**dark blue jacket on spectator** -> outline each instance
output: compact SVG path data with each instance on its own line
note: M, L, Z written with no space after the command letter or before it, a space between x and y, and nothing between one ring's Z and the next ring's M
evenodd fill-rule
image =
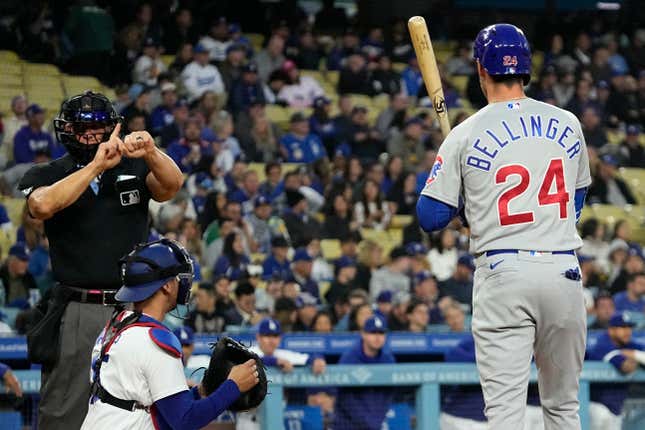
M229 103L232 113L236 114L249 108L252 102L259 102L264 103L266 102L263 88L259 82L253 85L250 85L241 80L236 80L233 84L231 91Z
M393 398L393 391L391 387L375 387L363 388L343 387L338 390L338 397L336 403L336 415L333 429L376 430L380 430ZM338 364L360 364L364 365L375 364L395 363L395 358L389 350L383 348L376 357L368 357L363 353L362 340L360 340L350 349L344 352L340 358Z
M241 255L239 264L235 266L232 265L230 259L225 255L221 255L217 260L214 267L213 271L213 275L217 276L224 275L228 277L233 281L240 279L242 275L247 269L250 262L249 258L245 255Z
M607 361L615 367L620 373L622 365L627 358L621 353L621 349L627 349L644 350L645 348L641 345L631 342L626 345L621 346L614 344L607 332L598 337L595 347L588 351L587 360ZM624 401L627 395L628 384L622 383L608 383L604 384L592 384L591 387L590 397L591 401L600 403L606 406L614 415L620 415L622 411Z
M275 274L279 275L281 279L288 279L292 277L290 262L286 259L282 264L277 260L274 255L269 255L263 263L263 272L262 279L269 280Z
M58 158L65 152L55 144L51 135L43 131L35 132L28 126L23 126L16 134L14 138L14 159L16 164L27 163L33 162L37 153L46 153L50 155L52 159Z
M242 189L239 188L228 194L228 200L235 202L241 203L242 212L242 216L246 216L253 213L254 207L255 198L254 198L246 194L246 192Z
M192 164L184 164L183 160L190 152L190 147L183 138L175 142L171 143L167 149L167 153L176 163L182 172L190 173L197 166ZM202 157L207 156L211 156L213 155L211 146L203 139L200 144Z
M174 122L174 117L171 110L167 107L163 105L159 105L152 111L151 116L151 123L152 133L155 135L159 135L165 126L166 127Z
M418 93L423 81L420 71L412 68L408 66L402 73L401 77L403 81L405 89L407 94L412 97L416 97Z
M326 156L326 151L320 139L317 135L310 133L303 139L298 138L293 133L288 133L281 138L280 145L286 150L287 156L287 162L298 163L310 163Z
M482 390L479 385L464 385L460 386L441 386L441 409L443 413L458 417L478 421L487 421L483 411L485 405ZM475 348L473 336L469 336L463 340L454 348L448 351L445 355L445 362L475 363Z

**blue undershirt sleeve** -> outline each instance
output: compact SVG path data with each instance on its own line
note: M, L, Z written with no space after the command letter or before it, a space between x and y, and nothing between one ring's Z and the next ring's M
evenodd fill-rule
M452 219L457 215L458 209L452 206L438 200L425 195L421 195L417 203L417 212L419 223L422 229L428 233L437 230L445 228Z
M159 400L154 403L156 408L168 424L174 429L200 429L216 418L239 397L240 392L235 382L229 379L224 382L218 389L207 397L195 401L195 394L194 390L186 390L164 398Z
M584 204L586 194L587 190L587 186L576 190L574 200L576 216L576 223L579 221Z

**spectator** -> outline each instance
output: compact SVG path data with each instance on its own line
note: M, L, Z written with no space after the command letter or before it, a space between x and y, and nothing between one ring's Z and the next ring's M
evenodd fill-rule
M335 275L330 287L325 296L327 303L333 306L342 296L346 296L355 288L356 268L356 263L354 259L347 256L343 256L335 262Z
M180 98L172 108L172 113L173 121L162 129L160 133L161 139L161 146L164 148L168 148L170 144L178 140L183 137L183 132L189 117L189 111L187 101Z
M271 200L273 200L281 194L284 190L284 185L282 181L282 164L271 160L271 162L266 163L264 168L266 179L259 187L259 192L267 197Z
M403 70L402 75L403 89L405 93L410 97L415 99L423 83L423 81L416 56L411 54L408 63L409 65Z
M253 47L251 42L249 38L245 36L242 32L241 26L237 23L231 23L228 28L229 32L229 36L232 43L233 44L241 45L245 48L248 59L254 56Z
M133 116L143 115L145 118L146 129L150 129L150 117L149 113L150 105L150 88L140 84L134 84L128 91L129 98L133 101L120 112L127 124Z
M613 72L609 60L610 53L606 46L600 46L596 48L593 54L592 65L591 63L590 71L592 75L594 81L597 82L602 80L607 81L611 78ZM626 73L626 71L621 71L622 73Z
M343 7L335 7L334 0L322 0L322 6L315 16L315 27L317 31L323 34L339 35L347 26L347 16Z
M159 136L162 132L162 130L172 124L175 120L173 113L173 111L178 101L175 84L169 82L164 84L160 87L162 99L162 103L153 109L150 116L151 133L155 136Z
M231 45L232 41L230 39L228 24L225 17L219 17L211 23L208 34L200 39L198 45L202 45L208 53L208 60L218 63L225 61L227 48Z
M392 331L406 331L408 326L407 313L407 307L411 300L410 294L406 292L400 292L393 295L392 306L388 323L389 326Z
M428 271L423 271L415 274L413 281L413 299L418 300L426 304L429 310L429 323L432 324L442 323L443 317L438 306L439 291L436 278Z
M625 264L629 256L629 246L623 239L615 239L611 241L608 250L608 263L609 261L608 277L606 284L610 286L610 291L615 294L616 293L624 290L625 282L620 282L616 284L616 290L612 290L611 287L622 272L624 273Z
M598 269L606 273L609 269L609 264L607 260L608 255L609 245L605 240L606 229L604 224L599 222L597 218L589 218L582 223L581 229L581 236L583 240L583 245L579 250L579 254L594 258Z
M428 252L427 248L420 242L409 242L405 247L408 254L411 257L410 262L410 269L409 271L412 278L413 278L418 274L428 271L430 267L426 257Z
M356 260L358 256L358 245L361 240L361 235L359 231L351 231L348 235L341 238L340 241L340 245L341 257L348 257L352 259L352 260Z
M258 194L252 201L254 205L254 209L252 213L247 216L247 221L251 229L252 234L258 246L257 252L268 253L271 248L271 239L274 234L280 232L274 230L271 225L276 223L270 221L272 208L270 200L266 197L264 195ZM275 221L277 222L282 221L277 219Z
M368 71L365 58L360 53L355 53L347 57L345 64L341 70L337 88L338 94L345 94L349 93L358 94L371 95L372 90L371 90Z
M26 113L27 109L27 98L21 94L12 98L11 103L11 115L2 117L2 125L3 129L2 140L2 155L0 158L0 167L13 164L14 157L14 150L13 152L14 137L18 131L28 124Z
M450 229L444 229L435 236L435 241L428 254L428 260L431 266L432 272L436 277L438 281L442 282L448 280L452 275L456 269L458 258L458 250L456 246L456 236L454 230Z
M598 150L607 143L607 138L606 131L601 121L600 115L595 107L588 106L583 109L581 116L581 123L583 132L587 145Z
M279 146L278 142L280 134L275 124L271 122L267 116L263 114L254 118L248 134L247 138L244 142L240 136L240 140L245 152L255 161L269 163L279 158Z
M627 204L635 204L636 201L625 182L616 175L617 161L613 156L607 154L603 156L594 177L594 181L590 187L587 197L587 204L599 203L620 206Z
M183 133L183 137L169 145L167 152L184 173L189 173L201 170L209 170L210 163L213 161L213 152L210 144L206 141L202 139L200 135L201 131L199 123L196 118L192 118L186 121Z
M417 333L421 333L426 332L429 321L429 308L427 304L421 301L417 300L412 300L408 305L406 312L408 321L408 326L407 330L411 332Z
M356 156L363 162L374 162L385 150L385 145L379 132L374 128L370 126L368 116L368 110L365 106L357 105L351 110L351 122L347 131L347 142L351 148L351 154Z
M309 131L309 124L305 116L300 112L295 112L290 119L290 132L284 135L280 140L280 151L287 162L298 163L310 163L325 157L327 155L324 147L319 137Z
M237 115L241 112L248 110L252 104L263 107L265 102L265 96L262 84L258 78L258 66L254 63L249 63L242 67L239 78L232 81L230 92L230 105L233 115Z
M223 331L225 323L224 318L217 310L217 296L215 292L213 284L206 282L201 282L195 292L195 309L190 311L185 322L185 324L197 333L219 333Z
M632 329L634 324L626 313L618 312L611 317L608 330L598 338L596 344L586 355L589 360L609 362L617 371L625 375L632 373L645 361L643 357L643 347L632 341ZM621 415L624 401L627 396L628 383L601 383L591 385L591 402L589 408L590 416L593 429L620 429L622 425L622 419Z
M297 332L306 332L310 331L315 317L318 311L319 303L318 299L307 292L301 292L295 300L297 311L297 319L291 330Z
M258 173L252 170L247 170L243 175L241 187L239 188L229 195L229 200L240 203L242 208L242 216L247 216L253 213L255 205L255 201L260 195L258 190L259 186Z
M185 42L179 46L179 48L173 61L169 66L168 70L173 79L180 77L186 66L190 64L193 60L193 43Z
M465 317L464 312L462 308L463 307L453 301L449 303L443 310L444 319L451 332L462 332L466 331L465 322Z
M555 82L552 88L556 103L559 107L565 107L571 102L576 92L576 83L575 74L571 71L561 71L557 81ZM601 88L603 85L599 82L597 87ZM605 81L603 86L609 87Z
M383 230L387 229L390 223L392 214L388 205L383 201L380 191L378 183L372 180L366 180L362 192L363 198L355 203L354 208L354 219L362 228L371 228L379 230Z
M4 288L4 303L9 307L15 307L24 308L29 307L30 290L37 288L34 278L27 270L30 257L30 253L24 242L18 242L9 249L7 260L0 268L0 279Z
M334 428L357 428L373 430L380 429L391 403L393 393L391 389L343 387L338 390L338 399L336 403L336 412ZM360 364L365 365L374 364L395 363L395 359L389 350L384 348L386 339L387 323L377 316L372 316L366 320L361 332L361 338L353 347L342 354L338 364Z
M169 20L163 31L163 45L166 54L174 54L181 49L182 46L189 44L192 46L197 40L197 35L198 37L196 26L193 25L193 18L191 10L186 7L180 7Z
M292 246L297 247L305 245L313 237L319 236L321 228L320 224L312 217L308 213L308 204L307 200L302 192L298 190L290 190L285 190L288 208L283 216L284 221L288 231Z
M350 310L347 316L347 326L343 327L343 331L349 331L353 332L362 330L366 321L374 314L372 307L367 301L366 295L363 291L359 290L353 292L350 296Z
M284 278L278 273L274 273L266 282L265 288L256 288L255 294L256 296L256 309L260 312L266 314L273 314L275 309L275 304L278 299L282 298L282 290L284 283Z
M378 27L373 27L368 30L368 34L364 39L361 44L361 51L365 56L366 60L369 62L375 62L383 54L384 50L384 39L383 32L382 28Z
M226 91L230 94L234 83L240 79L247 62L246 53L246 46L239 44L230 44L226 50L226 59L218 66Z
M410 289L410 280L406 273L410 267L410 257L407 251L404 247L394 247L390 253L390 262L374 272L371 278L369 286L370 295L374 300L383 290L389 290L395 295L400 292L409 293Z
M613 89L606 103L606 113L609 118L610 124L617 125L621 122L629 124L638 124L643 122L643 117L639 110L639 103L643 101L642 94L639 102L638 85L633 76L613 72L611 82Z
M387 195L386 199L394 207L390 210L397 215L413 215L416 211L416 203L418 199L418 194L416 191L416 174L412 172L408 172L396 181Z
M215 277L213 282L216 300L216 312L220 315L224 315L228 312L235 307L235 305L231 297L231 280L227 277L222 275Z
M352 220L352 215L349 210L349 204L342 194L337 194L334 198L330 213L326 215L323 227L323 238L336 239L342 239L351 235L352 232L357 231L358 227L358 223Z
M591 98L591 85L590 81L584 79L580 79L576 85L575 97L566 105L565 109L571 112L578 117L582 117L581 116L584 110L588 107L595 107Z
M473 66L473 62L472 49L470 45L462 42L456 47L454 55L445 63L445 73L449 76L457 75L464 76L470 76L474 74L475 70Z
M194 367L188 365L189 361L193 354L194 350L194 332L192 328L187 326L182 326L174 329L173 333L179 341L181 345L182 353L182 361L185 367L192 368ZM189 384L194 382L189 379Z
M285 58L283 54L284 50L284 40L281 36L273 34L268 42L266 48L257 53L255 60L258 67L258 73L259 77L262 82L268 82L269 75L276 70L280 69L285 61Z
M394 155L388 156L387 162L385 166L385 175L381 184L380 188L384 195L387 195L390 191L395 182L397 182L403 175L403 161L401 157Z
M296 308L295 303L293 299L285 296L284 291L284 287L287 284L284 284L283 287L282 297L278 298L275 303L274 308L274 316L276 320L280 323L285 333L286 332L291 332L291 329L296 320Z
M263 264L263 279L268 280L274 276L278 276L282 279L287 279L291 277L291 263L288 259L288 249L289 249L287 240L282 236L276 236L271 239L271 254L266 259Z
M470 309L472 301L473 283L473 276L475 269L474 259L471 255L465 254L460 257L457 261L456 269L451 278L439 283L441 296L450 296L460 303L466 308Z
M578 62L579 66L591 66L591 52L592 42L590 37L586 32L582 32L577 35L575 42L575 45L573 51L573 55L574 59Z
M235 298L234 300L235 306L227 311L224 315L226 325L234 325L249 328L258 323L262 316L255 310L255 288L249 281L240 281L235 288L234 293Z
M319 96L314 99L313 104L314 110L309 120L310 131L318 136L322 141L327 153L333 153L340 142L337 129L331 115L331 100L323 96Z
M40 162L48 160L50 158L58 158L64 151L55 144L51 135L43 130L44 120L45 122L44 111L38 104L32 104L26 111L26 116L29 124L24 126L14 135L13 157L16 164Z
M357 260L356 286L368 292L372 276L381 266L383 262L383 247L376 242L371 240L363 240L359 245L359 250Z
M631 125L627 127L625 139L620 143L620 155L621 161L620 165L623 167L645 168L645 148L640 143L640 131L638 126L634 125Z
M335 46L328 55L327 62L327 66L328 70L340 70L346 63L348 57L354 54L360 54L360 40L356 32L352 27L346 28L342 38L340 46Z
M297 45L287 50L289 55L295 61L299 68L304 69L315 70L319 69L320 62L323 56L324 52L318 45L313 33L310 30L306 29L300 33Z
M375 69L371 71L369 79L369 84L372 95L386 94L390 96L393 96L401 93L401 77L392 67L392 62L389 56L385 55L381 55L376 63Z
M286 102L289 107L300 108L311 107L315 98L324 95L324 92L317 80L310 76L302 76L295 63L290 60L286 60L282 65L282 69L286 74L288 78L287 85L282 88L277 95L277 98Z
M645 272L631 273L627 278L626 291L620 292L614 295L614 299L615 307L617 312L629 311L637 313L643 313L645 310Z
M230 171L233 165L234 159L243 156L239 142L233 134L234 129L232 116L226 110L220 110L211 115L210 125L215 133L213 142L218 145L221 150L230 153L231 157L225 162L223 160L218 162L220 169L224 172Z
M376 120L375 129L387 140L389 140L393 132L399 132L404 126L409 100L405 94L399 93L389 94L389 106L379 114Z
M160 57L160 47L158 41L151 37L147 37L144 42L143 47L143 54L136 60L132 74L132 81L135 83L140 83L149 86L156 86L158 77L162 73L166 72L166 66Z
M213 91L219 98L225 93L225 88L220 74L217 68L209 63L208 52L207 48L201 44L197 44L194 48L194 60L186 66L181 74L181 78L189 101L193 102L200 98L206 91Z
M127 121L127 129L129 132L142 131L146 131L146 115L137 112L132 114Z
M319 311L314 318L311 326L313 332L320 333L331 333L333 328L332 319L331 315L326 311Z
M595 299L594 304L594 310L595 318L593 323L589 327L590 330L604 330L608 328L611 316L616 312L614 301L611 295L605 292L601 292Z
M3 383L7 392L11 392L18 398L22 399L23 393L21 387L20 382L13 373L10 367L4 363L0 363L0 379Z
M228 234L225 238L221 255L216 262L213 271L213 275L225 275L232 280L237 280L245 277L248 266L251 263L248 257L244 252L241 233L233 232Z
M313 259L304 247L296 249L291 266L292 270L292 281L295 281L300 287L300 291L308 293L315 298L319 300L319 288L317 283L311 277L313 265Z

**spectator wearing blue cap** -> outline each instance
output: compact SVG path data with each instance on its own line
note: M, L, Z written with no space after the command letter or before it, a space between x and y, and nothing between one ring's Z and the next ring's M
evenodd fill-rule
M188 326L182 326L174 329L173 333L179 341L182 347L182 360L185 367L186 367L194 351L194 333L192 328Z
M166 54L175 54L185 44L193 45L196 41L198 36L198 30L193 21L193 16L190 8L180 6L171 18L167 22L163 30L163 45Z
M195 308L190 310L186 320L185 325L197 333L219 333L223 331L225 324L224 315L217 309L217 296L212 283L206 282L201 282L194 293L195 299Z
M634 124L627 126L625 138L621 143L619 147L620 153L620 164L622 167L645 168L645 147L640 143L641 131L639 126Z
M173 110L178 101L176 86L173 82L165 82L160 86L161 98L161 103L151 111L150 117L151 133L155 136L159 136L164 128L176 121L173 115Z
M240 79L247 62L247 51L245 46L241 44L231 43L227 48L225 52L225 58L223 62L218 65L218 69L220 72L226 91L230 94L234 83Z
M357 271L356 266L356 261L354 258L347 256L341 256L335 263L335 275L330 287L325 296L326 302L333 306L335 303L341 296L346 295L352 290L359 287L355 283L355 279Z
M293 163L311 163L327 157L327 153L319 136L310 131L309 123L305 115L301 112L295 112L290 119L289 133L285 134L280 140L280 151L285 161Z
M410 254L403 246L393 248L389 256L390 262L372 273L369 286L370 295L374 300L383 290L388 290L395 294L399 292L409 293L410 289L410 278L406 275L410 267Z
M635 325L627 312L617 312L610 318L608 330L598 337L596 345L588 351L587 359L608 362L618 371L623 374L630 374L645 364L645 353L643 345L632 342L632 329ZM612 383L602 384L591 385L591 401L589 409L591 420L591 429L596 430L621 429L623 403L627 396L628 384L622 383Z
M171 143L167 149L167 153L175 162L182 172L189 174L196 170L203 169L209 167L214 155L211 145L205 140L201 138L201 127L199 121L195 118L190 118L185 123L183 133L183 137L178 140Z
M413 279L413 287L412 291L413 295L413 299L421 301L427 305L429 310L429 324L438 324L443 322L443 317L438 305L439 299L439 290L436 278L428 271L423 271L416 274Z
M420 242L411 242L405 245L407 251L410 256L410 271L412 278L419 273L424 272L430 269L430 265L427 259L428 250L424 244Z
M389 388L381 388L373 387L365 388L343 387L338 390L338 399L336 403L336 416L333 428L344 429L355 428L365 430L380 430L393 397L393 390ZM380 316L371 316L366 320L360 333L360 340L352 347L341 355L338 363L361 365L395 363L395 358L385 345L386 340L387 324Z
M207 91L211 91L220 97L226 91L220 74L217 68L209 63L209 54L208 50L202 43L198 43L193 49L194 56L194 60L185 67L182 72L180 78L186 90L188 99L191 103L197 100Z
M599 165L594 176L594 179L589 189L587 196L587 203L592 204L596 203L609 204L622 207L627 204L636 204L636 201L628 186L617 174L618 162L614 156L607 154L601 157Z
M161 147L166 148L172 143L183 137L184 128L189 118L188 102L182 98L177 101L171 109L173 120L171 123L163 127L160 132L161 142Z
M239 77L232 82L230 91L229 106L234 116L246 111L254 104L258 104L264 106L266 99L262 85L258 75L258 67L254 62L250 62L241 68Z
M314 320L319 310L320 304L319 300L308 292L302 292L296 297L295 302L297 310L297 319L292 328L292 331L297 332L308 332L312 330Z
M13 155L16 164L23 164L46 161L52 158L58 158L65 151L58 148L50 134L43 130L45 118L45 112L43 108L36 104L32 104L26 109L27 124L20 129L14 136Z
M153 37L149 36L144 39L142 54L136 61L132 73L132 81L136 83L141 83L150 86L156 86L158 77L167 70L165 63L160 59L160 43Z
M332 118L331 111L331 100L324 95L316 97L313 101L313 112L309 119L309 125L310 131L320 137L324 146L328 153L332 153L340 142L338 131Z
M472 255L464 254L458 258L456 268L451 278L439 283L440 296L450 296L464 306L464 308L469 309L472 303L473 281L473 277L475 269L474 259Z
M380 316L385 322L386 320L389 324L391 312L393 307L392 300L393 299L391 291L386 290L383 291L377 296L374 310L374 314Z
M3 302L10 307L28 307L28 302L30 295L30 290L38 288L33 277L27 270L30 258L30 252L24 242L16 242L9 250L8 257L4 264L0 268L0 279L4 287L4 293Z
M645 272L642 271L630 274L627 277L626 290L618 293L614 295L614 300L616 311L620 312L627 311L638 313L643 313L645 310Z
M319 298L319 288L317 283L312 279L313 259L305 247L301 247L296 250L293 258L291 267L292 271L292 280L296 282L300 287L302 292L307 292L316 298Z
M283 236L276 236L271 239L271 254L266 259L263 264L263 279L267 280L275 276L277 276L284 280L291 278L291 263L288 258L289 243Z
M259 185L260 185L257 172L253 170L247 170L242 175L242 179L239 188L228 195L228 199L234 201L239 202L242 206L242 216L246 216L252 214L255 208L254 201L260 196L259 189Z

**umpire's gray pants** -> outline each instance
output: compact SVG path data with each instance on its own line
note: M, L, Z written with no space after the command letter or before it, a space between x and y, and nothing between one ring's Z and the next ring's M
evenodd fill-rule
M533 254L520 251L519 255L508 253L491 256L482 255L478 257L474 283L472 328L475 341L477 362L486 405L485 412L491 430L515 430L523 428L531 360L534 352L538 375L538 383L546 430L580 430L578 392L579 377L584 359L586 335L586 317L581 282L568 279L563 275L566 270L578 267L577 258L572 255Z
M39 408L39 430L75 430L80 428L87 412L90 393L90 369L92 349L99 334L111 316L114 308L97 304L70 302L63 316L60 328L61 332L59 361L53 369L43 369L41 379L41 398Z

